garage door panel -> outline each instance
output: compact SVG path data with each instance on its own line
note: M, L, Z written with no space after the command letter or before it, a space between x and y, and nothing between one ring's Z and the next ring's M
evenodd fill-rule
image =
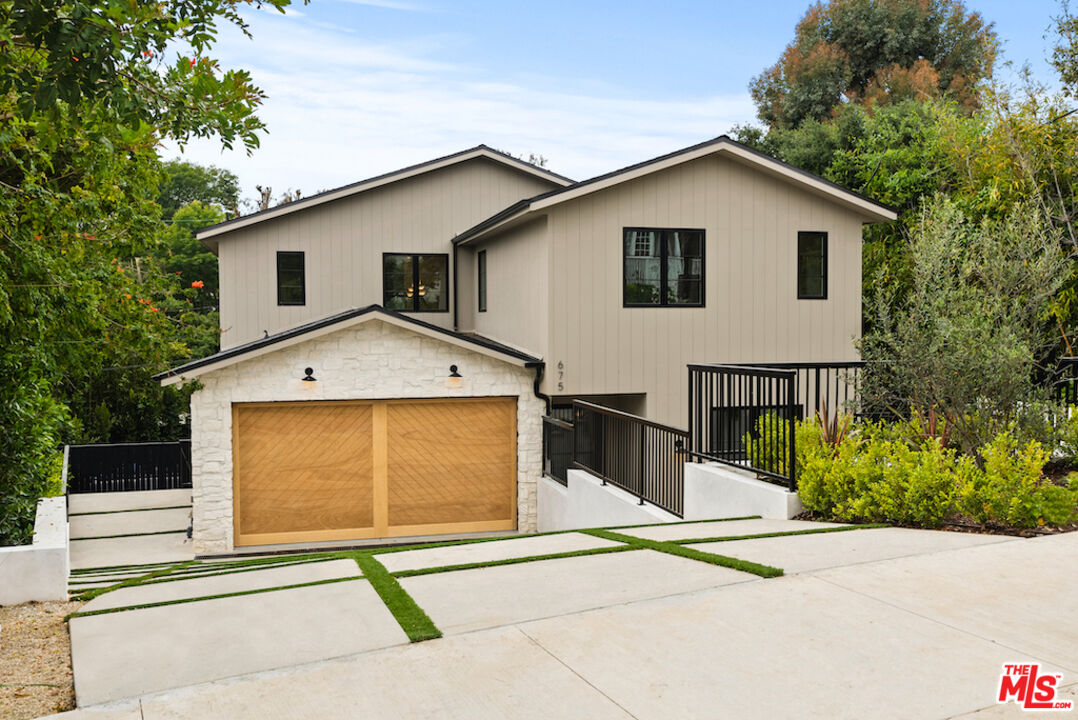
M516 527L516 398L488 398L358 401L319 401L237 404L234 408L234 473L236 545L249 545L512 529Z
M237 411L237 447L238 543L244 536L280 533L342 530L374 527L373 508L372 409L370 405L319 403L281 403L272 405L240 406Z
M484 398L475 400L432 401L408 403L390 403L387 410L387 441L389 504L388 519L390 527L499 521L512 522L515 514L516 458L515 400L511 398Z

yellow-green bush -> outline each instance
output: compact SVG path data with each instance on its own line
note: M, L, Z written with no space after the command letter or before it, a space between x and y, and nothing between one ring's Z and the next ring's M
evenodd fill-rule
M1050 454L1036 441L1020 446L1007 431L979 450L982 465L931 438L910 442L911 434L898 426L862 424L835 446L824 441L820 426L814 422L799 422L796 429L798 491L805 508L836 520L859 522L887 522L933 528L949 520L966 517L985 525L1025 528L1043 525L1058 526L1078 521L1078 478L1071 481L1069 488L1055 485L1041 475Z

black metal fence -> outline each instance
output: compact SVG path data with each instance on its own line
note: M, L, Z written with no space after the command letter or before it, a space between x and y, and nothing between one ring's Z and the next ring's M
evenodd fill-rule
M764 368L794 371L795 395L797 402L804 410L800 418L811 417L826 408L827 414L833 416L836 412L849 413L859 417L862 413L859 392L861 373L865 366L864 361L848 361L826 363L808 362L745 363L741 365L750 368Z
M86 493L176 489L191 487L190 439L171 442L76 445L68 446L67 493Z
M690 451L693 456L740 467L747 467L765 477L782 482L791 490L796 490L796 464L794 460L794 422L805 414L798 391L796 370L748 366L689 364L689 423Z
M684 473L688 435L686 431L666 426L629 414L583 401L573 401L574 450L572 466L586 471L634 495L640 503L649 502L680 517L683 513Z
M544 451L543 466L544 474L556 480L562 484L567 486L567 471L571 466L573 458L574 427L572 423L555 417L545 416L543 420L543 447Z

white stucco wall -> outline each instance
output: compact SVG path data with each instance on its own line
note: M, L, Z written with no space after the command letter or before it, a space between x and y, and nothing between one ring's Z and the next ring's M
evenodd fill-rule
M781 486L755 478L751 473L716 463L701 464L687 463L685 468L684 489L684 516L686 520L697 520L756 515L771 519L791 519L803 511L798 495Z
M52 497L39 500L36 512L33 540L31 545L0 548L0 605L11 605L31 601L66 600L70 567L69 536L66 501L66 497Z
M586 528L671 522L679 521L678 517L648 503L640 505L636 497L610 484L603 485L601 480L584 470L567 470L567 487L545 476L540 479L538 497L538 530L542 532Z
M195 554L213 554L234 551L232 479L232 404L246 402L502 396L517 396L518 529L522 532L536 531L536 483L541 474L543 401L533 395L534 371L373 319L360 324L199 376L202 386L191 398L192 424L193 533ZM462 377L460 388L445 387L450 365L456 364ZM318 382L302 382L304 367L311 367Z

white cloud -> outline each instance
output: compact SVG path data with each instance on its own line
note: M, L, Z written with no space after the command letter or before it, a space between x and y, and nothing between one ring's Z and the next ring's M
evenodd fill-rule
M249 68L269 97L259 114L271 130L251 158L238 151L221 154L218 145L202 141L189 144L184 156L196 161L226 167L239 175L245 194L251 195L255 184L271 185L278 193L291 186L310 194L483 143L518 154L536 153L547 157L549 169L581 180L713 137L753 117L753 106L747 94L728 96L703 95L670 100L626 97L614 87L607 96L597 92L589 81L588 92L574 88L575 78L544 79L534 85L562 90L538 90L521 82L488 80L482 70L440 61L438 40L422 40L390 46L358 42L354 36L326 30L300 19L287 21L264 16L251 18L254 42L224 37L221 45L224 64Z

